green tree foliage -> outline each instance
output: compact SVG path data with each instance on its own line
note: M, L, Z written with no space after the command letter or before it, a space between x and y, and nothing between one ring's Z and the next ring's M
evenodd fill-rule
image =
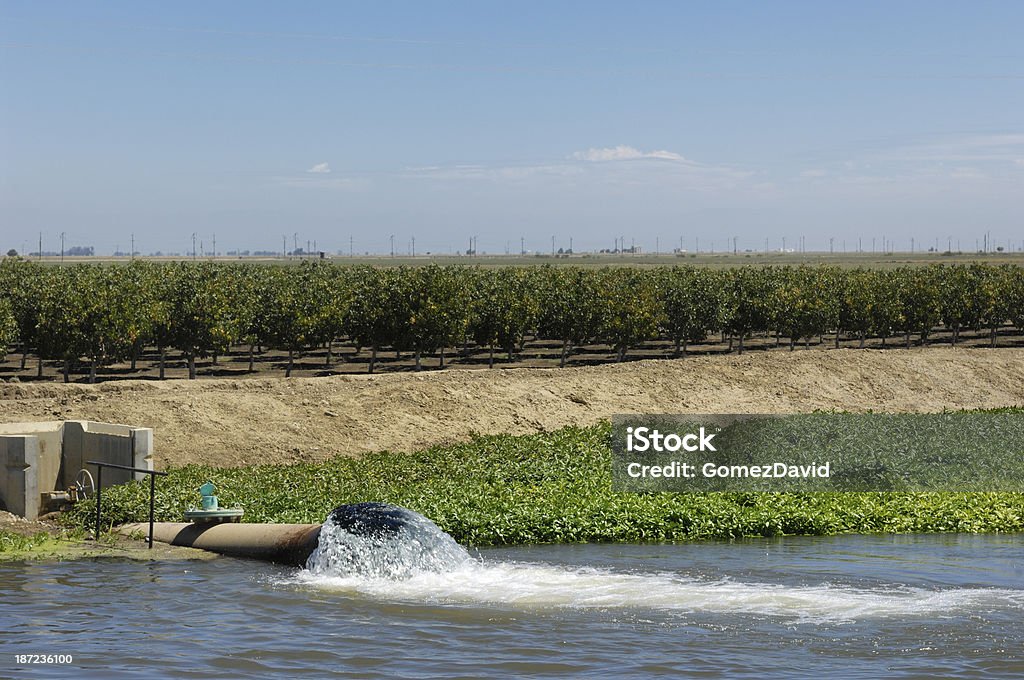
M969 329L978 330L981 326L986 304L983 300L983 294L988 268L976 265L968 266L955 265L942 270L942 274L934 277L938 287L940 311L942 321L952 332L951 344L955 346L959 338L961 329Z
M772 304L777 278L775 270L747 266L728 270L723 283L723 300L722 315L724 329L737 338L741 355L744 347L744 339L757 332L767 332L773 317Z
M7 299L0 297L0 360L5 359L9 347L13 344L17 336L17 323L10 303Z
M91 268L81 265L73 267L48 270L39 289L39 310L36 329L37 351L41 358L61 361L63 366L63 377L65 382L70 381L70 368L86 350L86 336L90 331L88 317L92 303Z
M404 318L399 319L396 348L414 352L417 371L421 368L422 354L440 351L440 368L444 366L444 348L461 344L467 333L470 311L472 287L470 270L452 266L444 267L430 266L405 270L404 281Z
M790 339L790 350L798 340L822 335L837 328L840 320L839 273L835 268L802 266L777 270L774 275L773 295L770 302L775 329Z
M722 276L714 270L691 267L675 267L658 272L658 293L663 311L662 322L665 331L675 344L675 354L685 353L687 344L703 342L709 332L720 330L721 325L722 289Z
M905 266L895 271L896 290L900 307L900 328L905 335L906 347L910 347L912 334L919 334L922 342L941 319L941 308L939 290L940 269L936 267L911 268Z
M357 348L370 347L369 372L373 374L379 349L396 343L401 323L407 318L408 301L405 297L404 275L407 269L381 269L370 267L359 267L353 271L349 279L351 302L347 307L344 319L344 326L349 337L355 341Z
M44 269L37 264L18 258L9 258L0 261L0 296L7 299L15 320L17 340L21 353L21 369L25 368L28 352L37 346L37 332L42 294L41 288L45 281ZM42 364L40 360L39 369L41 374Z
M540 298L541 313L538 319L538 336L562 341L560 365L564 367L570 347L584 345L596 336L602 322L600 307L595 303L599 295L596 277L591 270L576 268L548 268L543 270Z
M882 338L883 347L887 338L893 334L894 330L902 326L904 322L903 307L900 296L898 273L891 271L874 271L869 279L869 298L872 302L870 312L872 333Z
M424 354L439 353L442 367L446 350L472 341L493 351L498 348L512 356L528 335L562 344L561 363L564 367L570 350L597 340L612 347L620 361L631 346L666 338L675 342L677 352L721 329L743 351L746 337L774 332L792 343L835 331L836 347L843 333L859 338L862 347L869 334L886 340L895 333L926 339L941 323L952 331L955 344L962 330L988 330L993 346L1007 319L1019 329L1024 321L1024 276L1020 267L982 264L877 270L844 270L828 266L746 267L722 270L688 267L654 270L631 268L531 267L485 270L461 267L339 268L326 263L307 263L294 267L197 263L48 267L13 258L0 262L0 298L14 320L15 338L24 358L31 349L42 359L62 362L66 379L71 367L83 359L90 366L90 380L103 365L138 357L150 346L159 350L161 378L168 348L180 349L194 378L196 358L225 352L236 343L248 344L251 370L256 347L277 347L290 353L288 376L297 353L326 346L328 365L336 339L372 350L369 363L373 372L379 348L413 352L419 368Z
M272 269L260 275L259 309L251 315L245 331L250 332L256 327L262 340L273 348L285 350L289 353L286 376L290 378L296 354L312 346L331 343L341 333L347 300L346 290L334 268L316 263L303 263L300 267ZM252 321L258 319L257 326Z
M617 362L623 361L628 348L648 339L656 337L663 314L656 278L648 273L632 268L608 268L600 271L597 283L598 296L595 301L600 320L596 338L615 349Z
M230 269L209 263L182 263L176 265L171 281L170 290L171 345L182 352L188 364L189 378L196 379L196 357L208 357L212 352L224 352L231 343L242 337L252 324L246 316L246 306L239 304L242 297L239 282Z
M470 335L478 345L489 348L489 366L493 367L495 347L501 348L507 353L509 362L513 360L515 348L523 343L525 334L536 324L540 309L539 301L534 293L535 277L532 270L523 268L504 268L477 271L474 278L475 283L470 320Z
M852 334L858 338L860 347L863 348L866 336L871 332L873 308L876 303L874 296L874 272L860 268L837 272L835 280L837 303L835 347L839 347L840 338L843 333Z
M1006 267L1002 278L1003 290L1001 294L1004 299L1007 312L1007 317L1010 321L1019 331L1024 330L1024 268L1018 267Z

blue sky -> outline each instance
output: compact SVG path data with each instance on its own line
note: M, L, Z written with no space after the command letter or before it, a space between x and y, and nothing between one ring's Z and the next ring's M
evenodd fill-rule
M899 250L959 241L965 250L988 231L996 244L1020 247L1024 233L1024 2L937 2L464 2L276 3L242 2L0 2L0 247L34 248L41 230L48 251L66 231L67 243L126 250L132 233L140 251L188 251L194 232L208 250L215 234L218 249L281 249L282 235L334 251L387 252L394 234L396 249L439 252L463 249L474 235L482 251L550 250L551 241L580 250L612 247L617 236L646 247L722 248L735 236L740 248L776 248L805 236L808 250L891 239Z

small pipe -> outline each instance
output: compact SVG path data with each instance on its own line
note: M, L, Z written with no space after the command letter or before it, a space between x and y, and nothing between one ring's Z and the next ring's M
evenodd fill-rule
M153 539L176 546L192 547L229 555L255 558L295 566L304 566L310 554L317 548L321 525L317 524L203 523L182 523L158 522L153 525ZM115 530L122 535L145 534L149 529L148 523L133 523L119 526Z

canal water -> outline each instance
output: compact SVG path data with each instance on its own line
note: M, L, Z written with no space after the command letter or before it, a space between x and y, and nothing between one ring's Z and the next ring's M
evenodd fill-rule
M201 561L143 562L111 559L58 562L0 562L0 677L150 678L337 677L657 676L732 677L1024 677L1024 536L929 535L810 537L669 545L563 545L481 550L443 571L383 576L332 569L303 570L229 558ZM69 664L18 664L15 655L72 655Z

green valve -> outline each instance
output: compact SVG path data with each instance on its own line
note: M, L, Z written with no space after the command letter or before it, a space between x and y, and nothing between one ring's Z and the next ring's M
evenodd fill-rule
M241 507L221 509L216 494L216 488L212 482L208 481L198 488L201 495L201 501L200 508L194 508L187 510L184 514L187 521L202 523L238 522L244 513Z
M215 494L216 489L212 482L208 481L199 488L201 496L201 510L208 511L218 510L219 506L217 497Z

